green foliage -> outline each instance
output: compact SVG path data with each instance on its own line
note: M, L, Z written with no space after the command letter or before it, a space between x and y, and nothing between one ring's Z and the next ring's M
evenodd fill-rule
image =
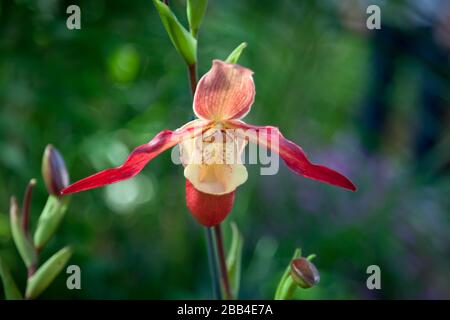
M27 283L26 294L26 299L34 299L40 295L52 282L62 270L72 255L72 251L69 247L65 247L57 252L51 257L29 278Z
M195 39L196 38L205 14L208 3L208 0L187 0L187 16L191 32Z
M163 24L172 42L176 49L181 55L188 65L196 64L197 48L197 41L192 34L187 31L181 24L178 20L175 15L169 7L160 0L152 0L159 13Z
M274 299L277 300L286 300L291 298L296 287L290 275L291 266L290 268L290 262L295 259L301 257L302 253L300 248L299 248L295 250L294 254L285 270L279 283L276 290Z
M64 216L68 206L69 201L70 197L65 197L61 198L51 195L50 195L44 208L39 218L35 233L34 234L34 243L35 247L39 249L43 247L49 240L54 234L62 220Z
M228 254L226 262L228 274L233 296L236 300L238 298L241 278L242 258L243 247L244 239L237 226L233 221L230 225L232 230L232 240L230 248Z
M19 253L27 268L34 266L37 262L37 254L32 242L29 238L25 233L22 227L22 222L20 218L18 205L16 199L12 196L10 204L10 222L12 235L16 246Z
M5 298L9 300L19 300L23 299L23 298L15 282L5 261L0 256L0 278L2 281L4 290Z
M243 42L231 52L229 56L225 59L226 62L236 64L238 61L243 50L247 47L247 43L245 42Z

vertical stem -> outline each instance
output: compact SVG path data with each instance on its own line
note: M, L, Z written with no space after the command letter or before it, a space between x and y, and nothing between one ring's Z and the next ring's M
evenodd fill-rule
M219 269L217 264L216 253L214 247L214 243L213 238L214 236L211 228L205 227L205 233L207 240L208 262L209 262L210 272L212 280L212 284L213 294L214 299L222 300L222 293L220 287L219 277L218 272Z
M233 299L230 285L226 263L225 252L223 244L223 240L221 226L220 224L214 227L217 251L218 255L220 272L221 276L221 281L226 299L229 300Z
M188 72L190 85L191 91L192 96L194 96L196 90L197 82L197 65L198 64L194 63L190 65L188 65Z

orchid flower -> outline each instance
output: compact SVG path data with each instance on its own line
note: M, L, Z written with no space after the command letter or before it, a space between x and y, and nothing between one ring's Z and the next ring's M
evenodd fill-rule
M63 190L61 194L69 194L99 187L131 178L140 172L149 161L167 149L179 144L186 182L186 198L187 206L195 218L204 226L215 226L225 219L233 205L236 188L247 180L247 170L239 159L247 142L258 144L278 154L292 171L299 175L354 191L356 187L348 178L329 168L311 163L301 148L284 137L276 127L268 126L256 126L245 123L241 120L248 114L254 101L255 91L252 71L239 65L214 60L211 69L200 79L194 96L193 110L198 119L191 121L175 131L165 130L156 135L151 141L138 147L132 152L121 166L105 170L74 183Z

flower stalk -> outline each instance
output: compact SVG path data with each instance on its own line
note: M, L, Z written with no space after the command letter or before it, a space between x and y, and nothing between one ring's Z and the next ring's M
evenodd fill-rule
M193 64L188 65L188 70L189 80L192 97L194 97L197 85L197 63L193 63Z
M230 283L227 270L225 252L223 242L222 229L220 224L213 227L216 243L217 252L217 256L219 261L219 265L222 289L225 300L232 300L233 298L231 291Z
M212 283L213 298L217 300L222 300L222 293L220 287L220 283L218 273L218 268L214 243L214 236L211 228L205 226L205 235L207 242L207 246L208 260L211 277Z

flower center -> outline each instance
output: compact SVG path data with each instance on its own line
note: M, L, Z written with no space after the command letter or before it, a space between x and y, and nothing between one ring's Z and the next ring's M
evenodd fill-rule
M247 172L241 161L241 156L245 147L245 140L238 137L233 129L225 129L223 126L219 125L208 130L201 136L185 141L180 144L181 158L182 162L185 167L184 173L186 177L197 190L210 194L220 195L234 191L236 187L245 182L247 178Z
M245 146L245 141L237 136L233 129L224 129L219 123L219 125L206 131L200 136L186 141L181 144L181 157L184 165L192 164L215 165L224 165L242 164L241 156Z

